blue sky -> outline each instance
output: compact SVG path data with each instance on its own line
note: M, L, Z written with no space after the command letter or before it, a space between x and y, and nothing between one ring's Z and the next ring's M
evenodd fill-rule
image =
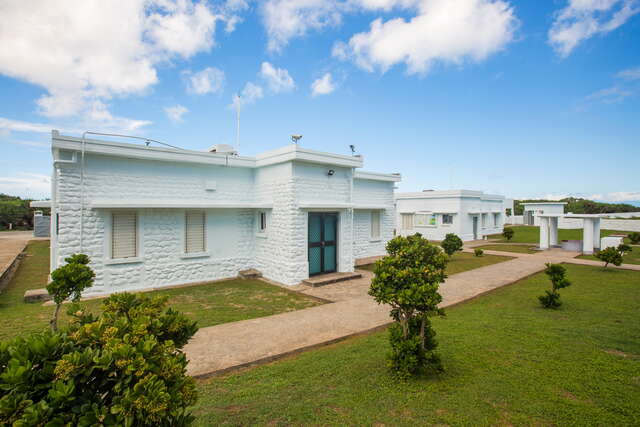
M400 191L459 188L483 190L523 198L573 195L611 201L640 201L640 119L640 0L507 1L503 0L245 0L212 1L168 0L93 1L57 3L35 0L3 4L0 14L0 191L37 198L48 197L47 176L51 173L50 129L77 136L84 130L114 131L150 137L185 148L202 149L217 143L235 143L235 101L242 105L240 154L251 155L290 143L291 133L302 133L304 147L347 154L351 143L365 159L365 170L403 173Z

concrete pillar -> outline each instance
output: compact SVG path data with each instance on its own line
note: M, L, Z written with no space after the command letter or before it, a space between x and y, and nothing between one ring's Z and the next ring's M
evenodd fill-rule
M558 244L558 218L556 217L553 217L549 218L549 240L550 246L557 246Z
M543 250L549 249L549 217L538 217L539 222L540 236L539 248Z
M594 248L594 221L590 218L583 218L583 254L593 254Z
M601 222L600 218L595 218L593 219L594 227L594 249L598 251L601 247L601 241L600 234Z

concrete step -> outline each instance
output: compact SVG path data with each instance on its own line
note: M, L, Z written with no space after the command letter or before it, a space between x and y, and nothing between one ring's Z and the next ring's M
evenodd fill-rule
M30 303L48 301L52 299L52 298L46 289L43 288L39 289L34 289L25 291L24 298L24 303Z
M354 272L352 273L332 273L314 276L302 281L302 283L309 286L316 287L334 283L356 279L361 278L362 274Z
M242 279L257 279L261 277L262 277L262 273L256 269L246 269L248 270L243 270L238 273L238 277Z

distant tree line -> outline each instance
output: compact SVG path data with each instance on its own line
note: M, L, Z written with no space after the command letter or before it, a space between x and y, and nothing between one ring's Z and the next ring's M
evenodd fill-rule
M30 205L31 199L23 199L18 197L0 193L0 230L8 230L11 223L13 229L33 229L33 215L35 210L41 210L46 215L50 215L50 209L46 208L31 208Z
M640 207L622 203L603 203L581 198L570 197L559 200L555 200L553 201L566 202L565 209L565 213L584 214L620 213L627 212L640 212ZM530 200L514 200L514 205L515 215L523 215L524 209L523 204L526 203L552 202L552 200L536 199L532 199Z

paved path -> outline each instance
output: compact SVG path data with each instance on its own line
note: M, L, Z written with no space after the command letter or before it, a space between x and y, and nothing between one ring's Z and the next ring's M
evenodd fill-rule
M367 294L372 273L362 270L363 278L314 288L303 286L293 287L298 291L316 297L335 302L297 311L203 328L195 336L184 349L189 359L188 371L190 375L203 376L221 373L230 370L271 360L307 349L323 345L382 327L390 323L389 307L377 305ZM450 276L440 288L443 299L442 307L450 306L520 280L543 270L546 262L559 263L566 262L576 264L602 266L600 262L573 258L578 254L559 250L552 250L533 254L528 254L494 251L485 251L492 254L511 256L512 260L490 265ZM627 264L617 268L640 270L640 265Z
M7 271L12 265L17 257L24 249L26 245L29 241L34 239L32 231L13 231L9 232L0 232L0 280L2 279Z

